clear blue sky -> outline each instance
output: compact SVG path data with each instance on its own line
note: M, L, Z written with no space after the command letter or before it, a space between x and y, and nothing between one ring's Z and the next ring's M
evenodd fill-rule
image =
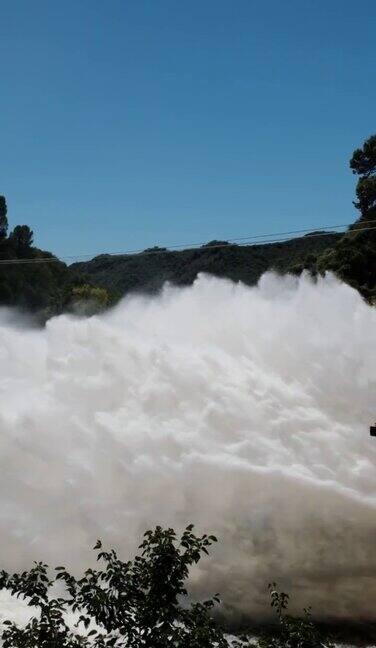
M10 225L27 223L33 228L38 245L62 255L99 252L229 237L346 222L356 217L352 205L354 178L347 167L351 151L376 130L375 37L376 2L364 0L360 5L352 0L93 0L0 0L1 18L0 59L1 108L0 192L8 198Z

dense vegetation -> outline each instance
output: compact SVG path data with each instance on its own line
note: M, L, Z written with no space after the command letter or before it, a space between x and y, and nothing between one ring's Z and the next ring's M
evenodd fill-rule
M147 531L139 548L141 552L134 560L123 562L114 550L104 551L99 540L94 549L98 551L98 560L104 564L103 569L88 569L78 580L61 566L55 568L55 576L51 578L47 564L38 563L29 571L11 575L4 571L0 575L0 589L6 589L38 610L38 614L23 628L10 621L5 621L2 636L4 648L77 648L81 646L101 648L231 648L251 647L246 636L231 644L211 613L216 604L220 602L217 595L203 602L193 602L189 600L185 584L191 566L197 563L216 539L210 535L196 536L193 532L193 525L189 525L179 540L173 529L157 528L153 531ZM313 623L307 610L300 620L286 615L288 595L278 592L274 584L270 588L271 604L277 614L278 625L272 633L260 639L258 648L329 648L330 644ZM77 626L72 629L67 625L66 612L77 612ZM64 584L65 593L57 598L52 590L57 581Z
M157 292L167 280L175 285L181 286L190 285L201 271L220 277L224 277L250 285L255 285L263 273L272 268L282 273L286 273L297 267L304 267L334 245L340 239L340 235L335 233L318 233L282 242L258 245L240 246L223 242L213 242L196 249L190 249L179 251L170 251L158 248L140 254L119 256L101 255L88 262L74 264L71 268L80 278L121 294L132 291Z
M48 252L44 252L33 246L33 231L26 225L18 225L8 234L7 206L5 196L0 196L0 305L17 306L35 312L57 310L62 300L65 287L69 279L69 272L65 264L60 262ZM41 259L48 261L40 263Z
M179 286L191 285L200 271L242 282L253 286L265 271L273 269L281 273L300 273L305 269L315 275L329 270L358 290L369 302L376 300L376 136L371 136L353 155L350 161L351 171L359 176L354 204L361 216L344 235L332 232L317 232L287 241L256 245L237 245L224 241L213 241L199 248L176 251L155 247L138 254L113 256L104 254L84 263L77 263L68 267L51 254L33 247L33 233L27 225L16 226L8 236L7 204L4 196L0 196L0 305L17 306L39 314L42 320L54 314L72 310L84 314L92 314L110 306L121 296L131 291L154 293L167 281Z
M43 251L33 246L33 231L26 225L18 225L8 234L7 204L4 196L0 196L0 305L7 306L14 306L36 314L41 321L52 315L67 311L75 311L84 314L90 314L106 308L113 303L114 297L104 289L85 283L74 274L68 267L49 252Z
M273 269L281 273L300 273L306 269L314 275L331 271L355 288L369 301L375 301L376 297L376 134L365 141L362 148L355 150L350 161L350 169L359 176L354 205L360 212L360 217L345 234L314 232L309 235L284 242L247 246L237 246L224 241L214 241L200 248L174 252L158 248L149 249L147 254L117 256L102 255L86 263L76 264L71 269L96 284L123 294L132 290L157 291L166 280L177 285L187 285L193 282L199 272L204 272L253 285L266 270Z
M356 200L354 204L360 213L360 217L349 230L334 246L332 250L328 250L318 261L317 268L320 273L329 270L335 272L340 278L354 287L368 300L374 302L376 297L376 134L365 141L362 148L355 150L350 161L350 166L354 174L358 174L359 178L356 188Z
M313 263L325 251L331 248L341 236L335 233L318 233L279 243L249 246L239 246L220 241L213 241L197 249L171 251L157 247L146 250L143 254L117 256L102 255L86 263L78 263L68 267L51 254L33 247L33 233L27 225L17 226L7 237L7 209L4 196L0 196L0 305L15 306L37 313L42 320L65 311L74 311L82 314L89 315L111 306L121 296L131 291L156 292L167 281L179 286L192 284L200 271L253 285L267 269L273 268L282 273L296 271Z

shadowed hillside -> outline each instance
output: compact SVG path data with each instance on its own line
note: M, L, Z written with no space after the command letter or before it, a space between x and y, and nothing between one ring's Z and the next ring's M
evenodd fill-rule
M199 248L173 252L162 248L153 248L137 255L101 255L88 262L75 264L70 268L80 281L87 281L122 295L130 291L156 292L167 281L179 286L192 284L200 271L242 282L249 285L255 284L263 273L272 269L282 273L300 274L305 268L314 275L332 271L341 279L355 288L370 302L374 302L376 297L376 134L367 139L361 148L355 150L350 161L350 167L353 173L358 176L354 206L360 211L360 217L345 234L314 232L306 236L282 242L248 246L239 246L222 241L213 241Z
M262 274L269 270L274 270L282 274L288 273L299 274L306 268L313 275L330 271L359 291L366 300L373 303L376 297L376 136L372 136L354 151L350 164L353 173L359 176L354 204L360 213L359 219L343 234L332 232L315 232L285 241L242 246L224 241L212 241L198 248L175 251L155 247L138 254L110 255L103 254L89 261L72 264L68 267L50 254L33 247L33 231L26 225L18 225L8 236L7 204L4 196L0 196L0 305L17 306L42 314L42 319L71 309L82 314L91 314L109 307L120 297L132 291L156 293L167 281L179 287L192 284L199 273L206 273L250 285L256 284ZM50 263L37 263L46 257L55 259Z
M248 246L241 246L215 241L199 248L179 251L169 251L162 248L154 248L139 254L114 256L108 255L101 255L90 261L74 264L69 268L80 278L122 295L132 291L141 291L152 293L160 289L166 281L181 286L192 284L198 273L204 272L242 282L248 285L254 285L265 271L274 269L282 273L299 271L302 267L310 267L323 252L329 250L341 237L340 233L318 233L282 242Z
M63 296L69 281L70 273L66 265L60 261L49 252L42 251L33 246L34 233L27 225L18 225L8 234L7 204L4 196L0 196L0 306L14 306L35 313L44 313L46 317L51 313L60 312L64 300Z

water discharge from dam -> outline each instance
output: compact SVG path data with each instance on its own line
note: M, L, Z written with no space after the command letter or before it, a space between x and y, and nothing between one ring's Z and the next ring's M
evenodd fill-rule
M356 292L329 276L314 284L307 278L280 278L269 273L253 288L201 275L192 287L181 289L166 287L159 297L130 296L109 313L86 319L64 316L51 319L43 330L33 328L9 310L0 310L0 567L10 570L30 567L33 559L66 565L78 573L92 561L91 547L99 536L106 546L116 546L124 559L133 554L141 534L153 524L169 525L179 530L193 521L198 532L216 533L220 541L192 574L191 591L200 597L220 592L226 615L262 619L268 612L266 584L274 578L292 593L300 608L310 603L316 616L349 619L373 618L376 593L376 440L369 437L369 426L376 416L376 311L365 304Z

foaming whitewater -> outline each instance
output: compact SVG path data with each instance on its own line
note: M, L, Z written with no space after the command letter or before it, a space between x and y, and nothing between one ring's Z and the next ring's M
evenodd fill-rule
M35 558L67 565L78 573L92 561L91 546L99 536L107 546L116 546L125 558L132 554L143 531L156 523L180 529L194 521L198 531L215 533L221 541L192 574L191 590L197 597L220 592L227 617L261 619L268 614L266 584L274 579L293 594L299 609L310 603L317 618L368 619L375 617L376 579L376 440L369 437L369 424L376 418L376 310L366 305L355 291L329 276L314 283L307 277L297 279L266 274L254 289L203 275L190 288L178 289L167 286L157 298L130 296L109 313L86 319L62 316L50 320L44 330L33 329L6 311L0 311L0 566L10 570L28 567ZM3 595L3 615L11 603Z

